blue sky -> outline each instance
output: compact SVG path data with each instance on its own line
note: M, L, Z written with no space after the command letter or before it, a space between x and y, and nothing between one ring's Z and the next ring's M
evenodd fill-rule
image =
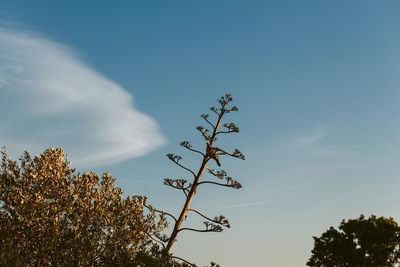
M241 132L222 141L229 147L239 147L246 156L246 161L222 160L225 169L245 186L239 191L222 188L203 187L197 194L193 205L212 215L225 214L230 220L232 228L220 234L183 234L176 244L175 253L201 265L213 260L225 266L304 266L313 244L312 238L343 219L365 215L391 216L400 221L398 189L400 185L400 88L400 3L396 1L121 1L117 2L44 1L39 4L28 1L0 1L0 100L1 122L0 143L16 155L26 148L37 154L49 146L63 146L72 161L80 170L109 171L128 194L145 194L157 208L177 211L183 200L179 194L162 185L163 177L183 178L184 174L167 160L165 153L181 153L188 164L196 168L197 157L186 153L177 145L184 139L199 145L201 139L194 127L201 122L199 115L206 112L219 96L231 93L240 112L229 117L240 126Z

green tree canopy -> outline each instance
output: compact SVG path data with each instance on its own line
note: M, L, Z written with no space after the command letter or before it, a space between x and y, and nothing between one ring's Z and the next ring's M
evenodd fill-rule
M307 263L308 266L370 266L381 267L394 266L400 262L400 228L393 218L377 217L373 215L367 218L362 215L357 219L343 220L340 225L338 230L331 227L319 237L314 237L314 246L311 257Z
M106 173L100 177L94 173L75 173L64 156L62 149L52 149L32 158L27 151L20 159L20 164L8 158L3 150L0 171L0 266L7 266L171 266L164 257L161 264L161 252L154 245L150 235L160 232L166 226L164 216L156 217L154 209L144 211L144 197L135 196L124 198L121 189L114 186L115 179Z

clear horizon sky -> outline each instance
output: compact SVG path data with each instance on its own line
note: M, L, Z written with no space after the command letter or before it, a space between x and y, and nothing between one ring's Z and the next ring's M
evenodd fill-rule
M183 203L183 196L162 184L164 177L186 178L185 174L164 156L169 152L183 155L183 162L195 168L199 165L198 158L179 147L180 141L187 140L200 145L201 138L195 128L201 121L200 114L207 112L220 96L230 92L240 112L228 116L240 127L240 133L220 141L229 148L239 147L247 160L222 159L223 168L244 185L242 190L208 187L200 188L192 205L211 216L224 214L233 226L224 232L207 234L185 233L179 236L173 252L201 266L213 261L225 266L283 267L304 266L311 253L314 235L319 235L331 226L337 226L342 219L357 218L360 214L392 217L400 223L400 163L400 1L131 1L14 1L2 0L0 7L0 146L5 145L14 158L26 149L38 154L49 146L62 146L78 171L110 172L127 194L145 195L155 207L176 213ZM193 215L185 223L199 225L199 221Z

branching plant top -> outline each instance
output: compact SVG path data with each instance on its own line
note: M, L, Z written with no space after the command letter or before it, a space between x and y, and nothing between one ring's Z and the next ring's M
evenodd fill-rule
M160 235L155 236L159 242L164 248L167 254L169 254L178 234L182 231L209 232L222 232L224 227L230 228L228 220L222 215L213 217L205 216L202 212L190 208L191 202L199 186L203 184L210 184L237 189L241 189L242 185L231 177L223 170L218 170L208 167L209 161L214 161L220 167L221 165L220 158L227 156L245 160L244 155L236 148L231 153L215 145L216 139L225 134L238 133L240 129L232 122L227 123L223 121L224 116L231 112L235 112L239 109L235 106L228 107L232 100L232 96L228 94L218 99L218 107L211 107L210 109L216 119L213 120L209 114L202 114L201 117L204 121L206 126L198 126L197 129L205 141L204 151L193 148L189 141L181 141L180 145L192 152L200 154L202 158L198 171L190 169L181 163L182 157L178 155L171 154L167 154L168 158L179 167L185 170L193 177L189 183L187 179L172 179L168 178L164 179L164 184L173 188L180 190L185 194L186 200L178 217L162 211L158 211L172 218L174 222L174 227L170 236ZM186 227L182 227L183 220L185 219L189 212L199 215L205 220L203 229L198 229ZM212 180L201 180L205 170L212 177L216 178L216 181Z

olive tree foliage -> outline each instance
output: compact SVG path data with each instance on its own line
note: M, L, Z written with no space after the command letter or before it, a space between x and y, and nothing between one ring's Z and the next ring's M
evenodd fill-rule
M61 149L50 148L40 155L32 158L27 151L20 159L20 163L8 158L4 148L2 154L0 172L0 266L168 266L173 266L173 262L163 256L150 237L162 231L166 225L165 217L157 215L153 208L144 211L144 197L133 196L124 198L120 188L115 187L115 179L106 173L100 177L94 173L76 173L70 166Z
M377 217L373 215L367 218L362 215L357 219L343 220L340 225L338 230L331 227L319 237L314 237L314 246L311 257L307 263L308 266L317 266L321 267L336 266L369 266L380 267L397 266L400 262L400 228L393 218Z
M169 255L179 233L183 231L208 232L221 232L225 228L229 228L230 224L226 218L222 215L211 217L198 210L189 207L199 187L210 185L236 189L240 189L242 185L231 177L225 170L219 169L215 169L211 167L214 163L221 168L221 159L226 156L244 160L244 156L237 148L231 152L216 146L216 140L224 135L239 132L239 128L232 122L223 121L229 113L238 111L238 107L230 105L233 100L231 95L227 94L219 99L217 107L211 107L210 110L214 116L214 118L208 114L202 114L201 117L204 121L205 126L201 125L196 128L200 133L204 140L204 145L203 149L197 149L192 146L189 141L184 141L180 143L182 147L200 156L199 166L198 169L190 169L182 163L182 157L174 154L167 154L168 159L188 173L189 179L180 179L164 178L164 184L180 191L185 195L185 201L178 216L162 211L157 211L169 217L173 220L173 229L169 236L155 233L154 237L161 245L164 249L167 255ZM186 218L190 213L201 217L205 220L203 229L197 229L189 227L182 227L183 223ZM185 259L174 256L172 257L188 263ZM212 262L210 266L219 266ZM207 179L203 180L204 176Z

